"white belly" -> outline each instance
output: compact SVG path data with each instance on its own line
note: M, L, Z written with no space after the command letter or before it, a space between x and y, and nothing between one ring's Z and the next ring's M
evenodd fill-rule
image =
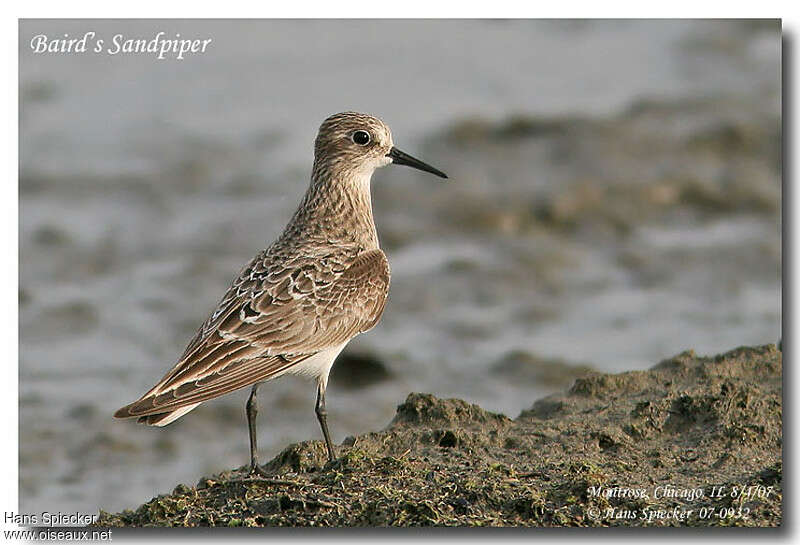
M349 341L337 346L324 350L297 364L291 367L281 374L291 374L314 378L325 388L327 384L330 370L334 362Z

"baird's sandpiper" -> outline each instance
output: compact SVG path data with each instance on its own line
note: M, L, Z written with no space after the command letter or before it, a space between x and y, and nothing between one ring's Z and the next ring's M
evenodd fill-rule
M374 327L383 313L389 289L390 272L386 256L380 248L372 213L370 182L374 170L389 164L407 165L447 179L447 175L394 147L390 128L377 117L347 111L327 118L317 134L311 183L296 212L278 239L246 265L170 371L138 400L116 411L115 418L138 417L140 422L163 427L206 401L243 387L253 385L246 407L250 441L250 474L264 474L258 463L256 429L258 384L289 373L315 377L317 386L316 412L331 461L336 457L328 429L325 395L329 372L337 356L352 338Z

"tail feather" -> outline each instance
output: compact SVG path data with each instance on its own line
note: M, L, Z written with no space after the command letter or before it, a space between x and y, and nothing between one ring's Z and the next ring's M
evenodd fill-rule
M137 422L153 426L163 427L173 422L198 406L200 403L189 405L180 408L173 411L143 416L138 418Z

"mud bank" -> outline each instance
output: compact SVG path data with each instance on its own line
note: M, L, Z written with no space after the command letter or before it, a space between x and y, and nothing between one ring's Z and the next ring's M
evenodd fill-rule
M97 525L108 526L669 526L781 526L782 519L782 353L773 345L739 348L714 357L698 357L689 350L647 370L615 374L590 373L576 381L567 393L542 398L513 420L458 399L441 400L429 394L411 393L384 430L346 439L337 449L338 459L328 464L320 440L293 444L266 465L271 479L247 479L243 468L200 479L196 486L180 486L134 509L114 514L101 511Z

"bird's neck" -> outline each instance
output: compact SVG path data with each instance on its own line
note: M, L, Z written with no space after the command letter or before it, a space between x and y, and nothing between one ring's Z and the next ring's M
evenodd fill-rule
M287 227L287 232L291 230L294 236L311 243L318 242L325 245L357 245L366 250L374 249L380 247L374 222L370 191L370 181L372 173L347 173L337 176L327 176L315 170L312 176L312 181L297 211Z

